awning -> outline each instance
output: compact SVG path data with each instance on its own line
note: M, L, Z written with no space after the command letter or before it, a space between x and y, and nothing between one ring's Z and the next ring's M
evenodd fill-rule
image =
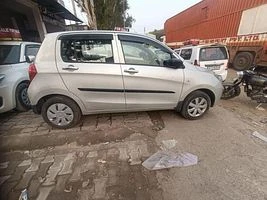
M59 16L64 19L70 20L78 22L83 22L79 19L69 11L62 5L55 0L36 0L36 2L40 5L44 7L52 14L58 15Z

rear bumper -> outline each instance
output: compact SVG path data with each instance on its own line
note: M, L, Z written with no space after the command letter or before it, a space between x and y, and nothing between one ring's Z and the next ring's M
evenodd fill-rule
M8 85L2 85L4 86L0 86L0 113L3 113L11 110L15 108L16 107L15 98L13 96L13 87Z

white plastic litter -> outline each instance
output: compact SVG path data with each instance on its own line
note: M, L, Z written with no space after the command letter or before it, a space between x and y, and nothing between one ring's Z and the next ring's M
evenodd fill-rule
M186 153L178 153L170 151L158 151L158 152L149 157L149 158L142 163L142 165L146 168L150 170L156 170L169 168L176 167L183 167L195 165L198 163L198 158L197 156L190 153L184 152Z
M264 136L259 133L260 132L254 131L252 135L266 142L267 142L267 137Z

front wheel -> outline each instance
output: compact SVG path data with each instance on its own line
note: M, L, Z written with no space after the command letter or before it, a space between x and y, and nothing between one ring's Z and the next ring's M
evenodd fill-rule
M70 128L76 125L79 121L81 117L81 113L80 109L76 103L72 100L66 97L60 96L54 96L49 99L43 104L41 113L43 118L47 123L53 127L60 129L65 129Z
M211 104L211 100L209 96L205 93L201 91L196 91L192 93L185 99L181 112L181 113L184 118L193 120L201 117L208 111Z
M221 99L227 100L235 97L240 95L241 91L241 90L240 86L236 86L232 83L223 83L223 87L224 87L223 93L221 97Z

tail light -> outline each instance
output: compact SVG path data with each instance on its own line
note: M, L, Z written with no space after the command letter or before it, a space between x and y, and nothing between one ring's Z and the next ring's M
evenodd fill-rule
M194 65L196 66L200 66L200 65L197 60L194 60Z
M33 80L37 73L36 67L34 63L33 63L31 64L30 65L28 70L30 81L32 81Z

